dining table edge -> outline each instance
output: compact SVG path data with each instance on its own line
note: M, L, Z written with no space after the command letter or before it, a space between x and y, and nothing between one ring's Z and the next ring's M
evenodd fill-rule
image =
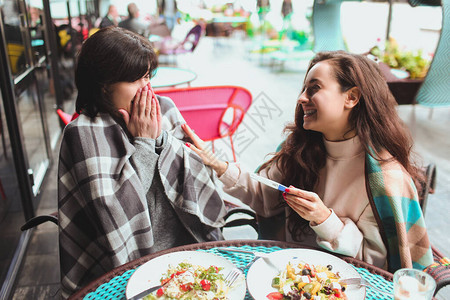
M207 250L212 248L230 246L236 247L247 246L256 247L260 246L269 247L278 247L283 249L290 248L307 248L327 252L340 258L356 267L361 267L366 269L370 272L381 276L388 281L393 281L393 274L387 271L357 259L333 253L320 249L309 247L296 243L280 241L266 240L224 240L222 241L214 241L191 244L175 247L149 254L122 265L106 273L79 290L68 299L72 300L77 299L83 299L88 294L95 291L102 284L109 281L115 277L121 275L129 270L134 269L152 259L159 256L170 253L181 251Z

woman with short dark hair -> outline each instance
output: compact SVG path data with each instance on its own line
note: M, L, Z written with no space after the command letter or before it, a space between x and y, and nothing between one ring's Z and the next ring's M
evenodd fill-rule
M185 136L179 126L185 122L170 98L156 97L150 85L150 78L157 66L156 56L148 40L130 31L115 27L108 27L97 32L84 42L78 57L75 79L78 90L75 110L81 115L65 127L61 145L58 174L59 241L61 266L62 293L65 297L112 269L125 263L151 253L169 248L192 243L222 239L221 230L225 208L207 169L191 151L187 151L180 139Z

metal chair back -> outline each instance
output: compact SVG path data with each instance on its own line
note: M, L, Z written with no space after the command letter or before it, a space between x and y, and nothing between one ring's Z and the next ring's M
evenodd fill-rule
M243 119L252 102L252 95L247 89L237 86L208 86L206 87L197 87L179 88L155 91L158 95L168 97L172 99L186 121L199 137L205 141L212 141L229 136L234 160L236 159L232 136L235 132Z
M449 53L450 45L450 0L442 0L442 26L439 41L432 61L427 74L416 96L415 100L419 104L433 108L434 107L450 106L450 51Z
M315 0L313 5L312 24L314 39L314 43L313 52L341 50L346 50L346 46L344 42L341 26L340 18L341 12L341 6L342 0Z

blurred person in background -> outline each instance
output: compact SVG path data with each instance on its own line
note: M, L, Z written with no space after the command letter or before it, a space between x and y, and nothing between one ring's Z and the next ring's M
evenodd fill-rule
M291 0L284 0L282 4L281 12L283 16L283 20L284 19L290 15L291 15L293 11L292 2Z
M176 0L158 0L158 11L160 16L162 16L170 32L172 32L176 22L180 15L178 11L177 6Z
M143 36L148 36L149 32L149 23L143 21L139 18L140 14L140 11L138 7L135 3L130 3L127 7L128 14L128 18L122 21L118 24L118 26L129 30L139 34Z
M119 15L116 6L112 5L111 4L108 8L108 10L107 14L101 21L99 25L99 28L103 28L111 26L116 26L118 25Z

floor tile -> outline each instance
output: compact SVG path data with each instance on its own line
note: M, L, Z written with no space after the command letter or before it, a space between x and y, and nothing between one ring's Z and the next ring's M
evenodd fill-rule
M59 261L58 255L52 254L42 254L40 255L27 255L23 264L21 268L20 275L18 278L17 287L31 286L35 286L53 284L57 284L60 282Z
M51 285L27 286L17 288L13 296L12 300L21 300L25 299L29 300L33 299L34 300L41 300L60 299L59 284L53 284Z

